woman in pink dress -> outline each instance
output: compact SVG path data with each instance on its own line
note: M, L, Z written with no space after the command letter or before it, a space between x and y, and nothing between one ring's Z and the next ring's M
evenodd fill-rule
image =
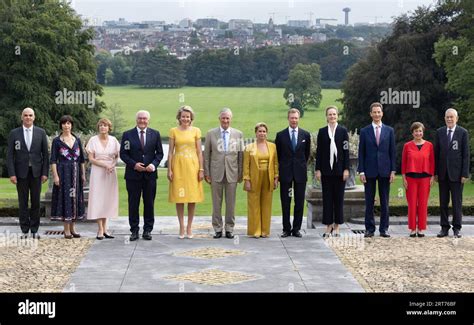
M90 177L88 206L87 219L93 220L97 220L98 228L97 239L101 240L105 238L115 238L107 233L107 218L118 217L118 211L119 201L117 176L115 167L118 159L120 149L120 145L116 138L108 134L112 129L112 123L107 119L103 118L98 121L97 126L99 134L91 138L86 147L88 158L92 165Z

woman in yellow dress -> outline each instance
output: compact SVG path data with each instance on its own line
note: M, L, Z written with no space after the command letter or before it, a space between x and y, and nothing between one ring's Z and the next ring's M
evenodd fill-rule
M247 235L257 238L261 237L265 238L269 236L270 232L272 205L272 198L273 190L277 188L278 184L278 162L275 144L267 141L268 126L262 122L255 125L256 142L247 145L244 152L244 165L243 169L244 189L247 193L248 211L248 220Z
M169 202L176 203L176 209L180 227L179 238L181 239L185 238L184 215L184 204L188 202L188 222L186 228L186 234L188 238L193 238L192 229L192 223L195 211L195 204L204 200L202 181L204 177L203 160L201 145L201 133L200 129L192 126L195 114L190 106L182 106L178 111L176 117L180 126L170 129L169 136L168 170L169 190Z

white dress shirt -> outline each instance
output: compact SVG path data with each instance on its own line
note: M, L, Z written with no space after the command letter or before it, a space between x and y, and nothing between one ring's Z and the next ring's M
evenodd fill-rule
M33 136L33 126L32 126L29 128L23 126L23 131L25 142L27 146L28 151L30 150L32 142Z
M224 131L228 132L226 134L225 141L225 145L223 149L227 149L228 152L229 150L229 146L230 132L231 128L230 127L226 130L224 130L220 125L220 134L221 140L223 137L223 133Z

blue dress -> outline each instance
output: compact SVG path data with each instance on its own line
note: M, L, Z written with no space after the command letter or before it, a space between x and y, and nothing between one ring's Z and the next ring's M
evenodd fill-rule
M83 184L81 174L81 164L85 162L83 149L80 140L77 136L72 149L57 136L52 142L51 155L51 164L56 164L58 174L60 181L60 186L53 185L51 213L51 219L62 221L68 223L85 218Z

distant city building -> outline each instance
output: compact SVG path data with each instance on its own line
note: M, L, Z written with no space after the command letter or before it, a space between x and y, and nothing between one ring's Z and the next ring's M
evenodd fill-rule
M331 18L325 19L327 18L317 18L316 20L316 24L315 26L317 29L322 28L326 28L327 25L333 25L333 26L337 25L337 19ZM336 22L334 23L329 23L331 22Z
M206 19L197 19L195 24L197 25L195 26L206 28L211 28L218 29L220 25L218 19L208 18L204 18Z
M293 45L303 45L305 43L305 39L304 36L296 35L292 35L288 37L288 44Z
M166 24L166 22L164 21L144 21L141 23L147 24L151 27L149 28L163 28Z
M228 25L229 23L229 29L232 30L238 30L249 29L253 29L253 24L251 20L241 19L230 19Z
M311 37L314 42L321 43L327 41L327 35L323 33L313 33Z
M274 31L274 25L273 20L274 19L270 18L268 24L268 31L270 32Z
M311 24L309 20L289 20L288 22L288 26L290 27L301 28L309 28Z
M179 23L179 27L184 28L191 28L192 26L192 21L188 18L186 18L182 20Z

